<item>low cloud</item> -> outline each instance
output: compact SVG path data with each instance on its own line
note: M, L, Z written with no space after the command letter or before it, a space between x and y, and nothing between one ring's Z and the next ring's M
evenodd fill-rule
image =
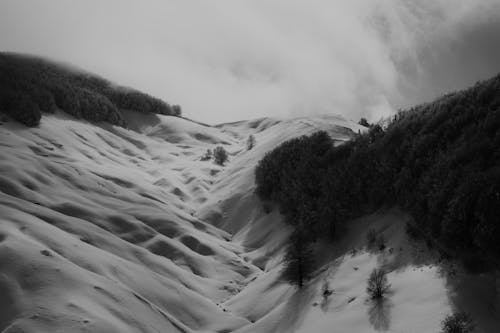
M162 0L142 2L126 0L103 1L89 0L80 2L63 0L37 1L5 0L0 5L0 49L38 54L72 63L123 84L135 87L182 106L186 116L212 123L259 117L329 113L340 114L355 120L363 116L373 120L394 113L396 109L427 101L447 91L462 88L500 72L500 0L362 0L346 1L324 0Z

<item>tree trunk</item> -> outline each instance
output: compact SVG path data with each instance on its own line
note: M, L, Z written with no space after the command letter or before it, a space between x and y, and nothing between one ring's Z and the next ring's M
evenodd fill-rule
M496 300L494 301L500 301L500 270L496 270L495 275L495 280Z
M334 239L335 235L336 227L335 229L335 224L332 220L330 223L330 238L333 239Z
M301 257L298 261L298 284L299 288L302 288L303 284L303 263Z

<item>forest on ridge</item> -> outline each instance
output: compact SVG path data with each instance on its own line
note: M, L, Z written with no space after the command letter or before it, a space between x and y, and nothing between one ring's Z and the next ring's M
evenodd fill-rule
M414 223L407 225L407 232L411 237L424 239L430 246L435 246L444 256L457 258L472 272L482 272L498 266L500 254L500 151L500 76L496 76L469 89L446 95L431 103L421 105L398 113L388 123L371 125L365 133L359 134L352 140L336 147L326 132L319 132L287 141L265 155L256 168L257 195L263 200L276 203L288 223L296 227L288 253L288 262L308 262L301 256L311 242L325 235L334 240L342 226L349 220L385 206L399 205L413 216Z

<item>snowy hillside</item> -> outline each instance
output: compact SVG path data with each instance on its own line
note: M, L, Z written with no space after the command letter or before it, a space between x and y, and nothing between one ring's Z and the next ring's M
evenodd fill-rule
M124 115L132 130L110 125L98 126L61 114L43 116L39 128L27 128L12 121L3 121L0 126L0 295L0 332L367 332L380 331L403 332L437 332L444 316L456 308L470 311L484 332L496 332L500 326L494 315L499 306L494 281L490 276L471 278L459 273L442 272L426 250L409 244L404 233L405 213L394 210L356 220L342 241L335 245L319 244L322 267L306 287L299 291L280 278L283 245L290 232L276 209L266 210L254 194L254 168L265 153L288 139L323 129L339 144L364 128L340 117L297 118L288 120L265 118L210 127L180 118L150 114L145 116L130 112ZM372 268L381 265L390 266L389 280L393 289L388 303L374 305L366 301L366 280ZM376 252L366 250L366 231L371 227L384 232L388 251ZM224 167L200 159L206 150L222 146L229 152L229 161ZM251 150L246 149L247 137L253 134L257 145ZM325 289L333 291L328 296L323 293Z

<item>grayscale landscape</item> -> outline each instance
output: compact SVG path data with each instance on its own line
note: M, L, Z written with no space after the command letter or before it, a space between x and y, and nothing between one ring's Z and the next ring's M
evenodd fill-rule
M75 1L71 8L63 1L0 1L0 333L70 332L297 333L352 332L500 333L500 12L499 0L377 1L213 1Z

